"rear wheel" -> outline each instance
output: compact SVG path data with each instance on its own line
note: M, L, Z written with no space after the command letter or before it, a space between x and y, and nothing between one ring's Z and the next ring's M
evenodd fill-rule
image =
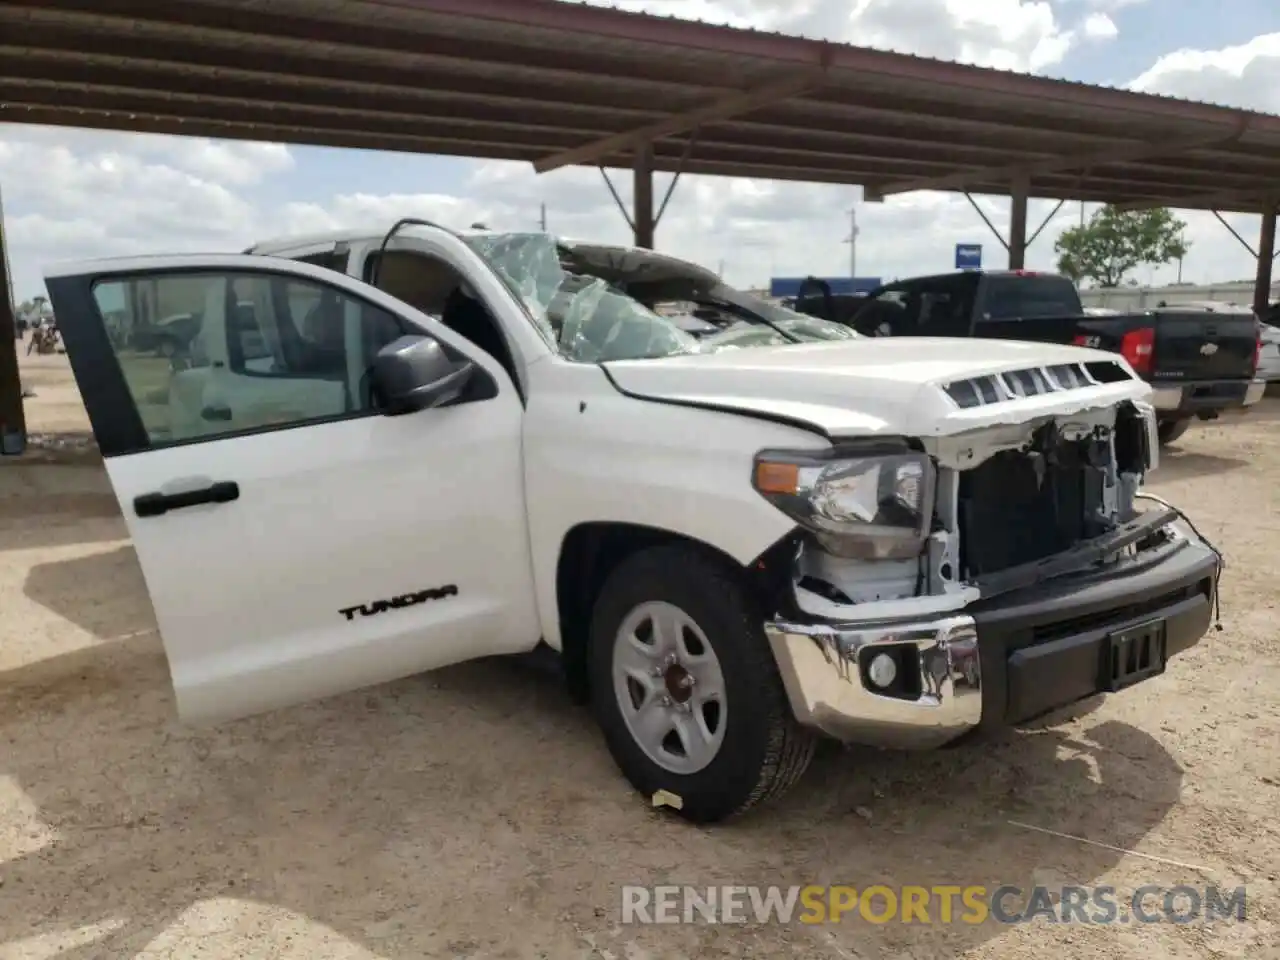
M1184 435L1189 428L1191 421L1186 419L1166 420L1158 422L1158 436L1160 445L1165 446L1174 442Z
M716 822L777 796L797 782L812 759L816 737L795 722L757 612L730 566L691 547L678 546L647 549L623 562L608 579L596 603L592 619L589 658L593 706L611 753L626 777L647 798L662 790L678 798L673 804L681 815L695 822Z

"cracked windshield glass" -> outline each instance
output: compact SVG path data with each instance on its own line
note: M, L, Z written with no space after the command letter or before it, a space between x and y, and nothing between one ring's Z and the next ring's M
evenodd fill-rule
M569 360L588 363L714 352L721 350L824 340L855 339L858 335L848 327L777 306L724 284L713 271L648 250L569 242L542 233L478 234L464 238L518 295L545 337Z

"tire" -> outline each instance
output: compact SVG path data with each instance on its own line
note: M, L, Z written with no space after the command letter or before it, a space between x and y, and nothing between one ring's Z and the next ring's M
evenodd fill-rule
M662 789L680 798L679 814L695 823L713 823L741 813L760 803L780 796L800 779L812 759L818 737L795 722L762 625L763 619L730 565L693 547L680 545L649 548L628 558L609 576L594 606L590 631L588 662L593 708L612 756L628 780L647 799ZM665 765L654 758L652 742L647 749L633 730L636 686L613 669L634 654L618 640L620 631L640 635L644 629L630 629L648 613L665 619L673 609L691 623L677 650L688 657L692 674L706 674L707 650L699 656L696 648L706 646L719 669L721 700L704 708L694 707L701 695L696 686L684 694L692 711L672 722L697 723L694 714L703 718L702 732L713 730L718 741L707 763L698 769L694 750L683 767L672 753L663 754ZM671 691L669 675L645 680L659 699ZM674 727L663 744L681 742ZM660 709L673 718L678 705Z
M1166 446L1174 442L1183 436L1189 428L1191 421L1186 419L1166 420L1158 422L1158 437L1160 446Z

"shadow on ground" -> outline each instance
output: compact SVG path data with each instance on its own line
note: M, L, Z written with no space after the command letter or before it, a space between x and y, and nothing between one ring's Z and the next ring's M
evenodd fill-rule
M154 630L154 622L148 617L140 617L140 604L147 603L145 583L132 545L125 544L116 548L55 562L33 565L28 572L24 589L25 596L100 639L114 640Z
M1193 479L1199 477L1217 475L1249 466L1248 462L1239 458L1219 456L1196 452L1188 441L1184 439L1160 450L1158 467L1151 475L1152 481L1169 481Z
M100 460L81 451L67 454L53 454L48 460L36 452L13 460L0 460L0 550L56 547L123 539L127 534L118 504Z
M0 775L12 776L57 840L4 864L0 944L62 933L110 920L117 928L91 943L58 954L64 960L133 956L201 901L219 897L275 905L311 919L382 957L407 960L436 955L587 956L587 943L625 957L632 946L712 959L800 949L804 956L891 956L903 951L952 956L1003 932L1001 926L873 926L860 922L834 927L618 926L623 884L1031 884L1049 870L1060 882L1087 883L1115 866L1120 854L1009 826L1013 819L1130 848L1162 821L1178 798L1183 772L1156 740L1126 724L1105 723L1075 735L1056 728L924 755L827 748L795 793L749 818L715 829L695 829L647 807L618 776L586 712L569 704L556 678L513 662L481 662L216 728L190 729L175 722L162 649L134 595L132 614L89 586L129 559L125 550L98 556L34 568L26 585L30 597L104 638L126 637L0 674Z

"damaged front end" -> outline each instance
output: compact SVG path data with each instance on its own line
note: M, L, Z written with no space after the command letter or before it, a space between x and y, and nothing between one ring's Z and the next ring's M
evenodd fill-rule
M1157 455L1154 412L1148 404L1130 401L1001 424L947 436L835 445L821 456L765 450L756 459L755 488L798 522L776 619L765 627L799 721L839 739L893 747L936 747L978 726L1019 722L1108 688L1112 630L1139 615L1166 613L1159 636L1144 647L1150 674L1162 670L1166 656L1190 645L1205 632L1218 569L1217 555L1180 524L1172 508L1140 509L1139 490ZM1200 546L1193 564L1164 563L1185 547ZM1070 674L1065 686L1040 677L1046 666Z

